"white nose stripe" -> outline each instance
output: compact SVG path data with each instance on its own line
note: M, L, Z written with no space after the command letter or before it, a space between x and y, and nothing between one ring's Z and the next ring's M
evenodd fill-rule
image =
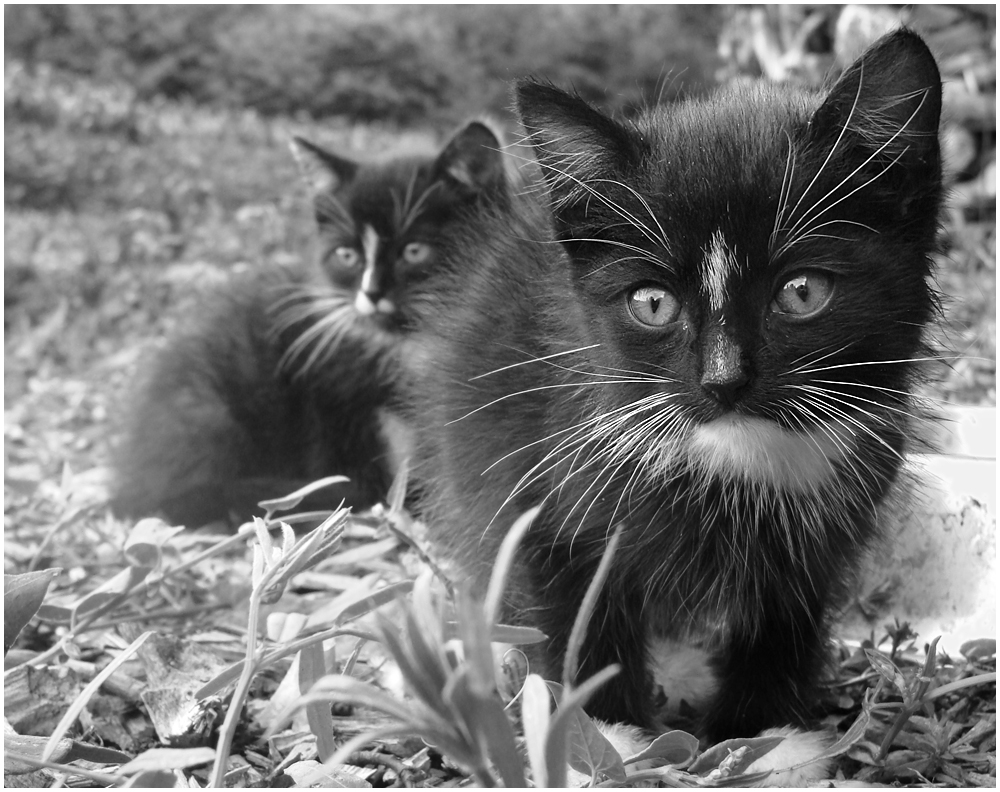
M370 294L377 292L377 284L376 269L380 240L376 231L369 225L365 225L362 232L362 247L365 259L365 268L363 273L360 287L362 292Z
M709 306L713 312L721 312L727 300L727 286L730 278L738 268L738 263L732 251L727 248L725 240L721 231L717 230L712 237L708 248L705 252L702 266L703 278L703 288L709 301Z

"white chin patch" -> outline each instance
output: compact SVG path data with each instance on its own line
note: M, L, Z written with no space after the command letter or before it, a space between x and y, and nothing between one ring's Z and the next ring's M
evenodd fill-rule
M833 478L836 464L853 451L855 444L853 432L839 421L826 422L807 431L790 431L767 419L728 415L696 427L689 438L687 459L694 466L721 479L737 479L779 490L802 492L816 492Z

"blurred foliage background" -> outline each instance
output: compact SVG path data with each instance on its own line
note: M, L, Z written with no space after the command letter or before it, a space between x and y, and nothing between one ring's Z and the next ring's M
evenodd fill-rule
M471 113L502 110L507 104L506 80L534 72L561 84L572 84L586 97L620 109L665 93L669 96L684 88L702 89L712 81L717 63L715 36L723 18L718 6L543 6L487 5L443 6L340 5L282 6L18 6L5 9L5 52L29 65L43 63L102 80L122 79L134 87L139 100L160 96L254 109L266 114L308 112L314 119L335 115L366 121L385 120L398 122L457 121Z
M888 27L903 21L925 34L943 66L949 120L944 133L953 198L942 237L941 282L948 312L940 333L943 346L956 352L933 395L950 403L995 404L995 6L404 6L6 5L5 12L4 370L7 513L56 473L68 459L78 471L100 466L136 366L209 290L240 269L308 260L312 227L305 194L286 144L291 134L302 134L352 157L374 156L390 149L431 147L467 116L488 113L516 135L508 110L508 80L529 73L571 87L604 108L627 115L641 106L701 93L724 81L770 79L816 84L845 64Z

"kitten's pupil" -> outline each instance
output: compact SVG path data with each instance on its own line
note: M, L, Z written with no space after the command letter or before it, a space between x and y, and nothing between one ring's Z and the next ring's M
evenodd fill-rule
M661 327L670 323L675 319L679 310L679 306L676 300L671 294L661 287L642 287L632 292L629 298L629 309L633 317L641 324L654 327Z
M779 313L803 317L815 315L825 308L831 298L833 289L833 278L822 272L806 272L797 274L788 280L776 296L772 305L772 310Z

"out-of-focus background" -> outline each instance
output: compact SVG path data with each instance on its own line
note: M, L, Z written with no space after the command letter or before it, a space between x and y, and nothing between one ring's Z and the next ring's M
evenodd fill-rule
M304 192L286 143L292 133L304 134L346 154L363 158L405 146L433 145L468 116L487 113L516 135L508 110L508 80L528 73L571 87L599 106L624 114L651 103L669 103L731 80L770 79L820 85L887 28L903 22L924 33L943 66L947 120L944 131L952 199L943 231L940 283L947 313L938 337L955 354L933 395L960 404L995 404L995 8L989 5L825 6L103 6L5 5L5 132L4 297L6 517L69 463L77 473L100 465L135 364L183 317L183 309L235 270L307 257L312 229Z

